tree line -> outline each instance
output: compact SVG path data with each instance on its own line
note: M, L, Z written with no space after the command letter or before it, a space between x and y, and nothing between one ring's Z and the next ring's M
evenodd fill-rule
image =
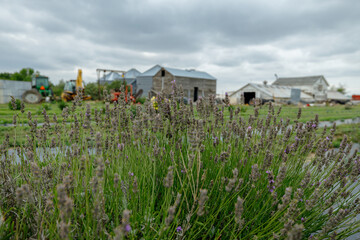
M7 72L1 72L0 75L0 79L5 80L23 81L31 81L32 77L32 76L35 72L33 68L23 68L18 72L11 73ZM38 71L35 73L39 73Z

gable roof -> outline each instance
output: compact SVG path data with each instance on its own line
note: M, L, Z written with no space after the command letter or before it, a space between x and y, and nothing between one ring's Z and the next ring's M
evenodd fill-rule
M123 78L119 73L115 72L108 72L110 73L106 74L100 78L100 81L111 81L123 79Z
M138 75L142 74L136 69L132 68L123 74L117 72L113 72L111 71L100 78L100 81L111 81L127 79L135 79Z
M174 76L179 77L197 78L204 79L216 80L216 78L205 72L195 70L191 69L192 70L186 70L178 69L174 68L164 67L160 65L155 65L155 66L151 68L143 73L139 75L140 77L147 76L154 76L162 69L164 69Z
M249 83L244 86L238 90L233 92L230 96L234 95L248 86L250 86L265 94L269 97L272 98L272 97L279 98L291 98L291 91L292 87L287 86L267 85L259 84ZM314 98L312 96L303 92L301 92L301 99L313 100L312 99Z
M140 77L144 77L155 76L155 75L162 67L159 65L155 65L155 66L142 73L139 75L137 76Z
M319 75L317 76L312 76L296 77L278 78L272 85L292 86L299 86L314 85L318 80L323 79L327 85L328 87L329 85L324 76L323 75Z
M124 74L125 79L126 78L135 78L142 73L137 70L138 69L133 68L129 70Z

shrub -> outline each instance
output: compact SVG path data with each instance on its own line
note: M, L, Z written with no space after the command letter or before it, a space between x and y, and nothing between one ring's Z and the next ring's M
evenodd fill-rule
M46 109L44 110L48 111L52 109L50 104L44 103L42 105L42 109Z
M17 99L15 101L15 109L14 108L12 101L9 101L8 106L10 110L16 110L20 110L21 108L21 100Z
M68 103L64 102L65 101L60 101L59 103L58 101L58 106L60 110L62 110L67 107L68 107Z
M345 104L345 105L344 109L346 110L350 110L354 107L350 104Z

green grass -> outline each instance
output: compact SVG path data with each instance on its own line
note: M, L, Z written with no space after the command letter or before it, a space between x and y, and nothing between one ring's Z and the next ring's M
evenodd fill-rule
M339 147L341 142L343 139L344 135L346 135L351 142L356 143L360 143L360 123L358 124L346 124L337 126L337 128L335 134L334 141L333 143L334 147Z
M345 105L335 105L337 106L311 107L303 107L300 121L305 122L309 121L314 118L315 114L319 114L319 121L332 121L346 119L351 119L355 118L360 117L360 105L356 105L349 109L345 109ZM290 106L284 105L279 116L285 120L288 118L291 119L291 124L293 121L296 117L299 109L299 107L295 106ZM246 109L245 112L242 112L242 115L246 118L254 114L253 111L254 107L250 106L242 106L242 108ZM261 106L259 113L260 116L266 116L268 112L267 106ZM275 113L278 111L279 107L275 107ZM228 116L228 111L226 110L224 114L226 116Z
M42 106L45 104L50 107L50 110L47 110L47 114L52 118L55 113L60 121L62 119L61 115L62 111L58 106L58 102L53 101L55 102L48 103L34 104L25 104L24 114L23 112L22 114L20 110L10 110L7 104L0 104L0 124L11 124L13 121L13 114L17 114L21 116L21 123L26 123L29 121L26 117L28 112L31 112L33 120L37 120L39 124L40 123L44 122L43 116L41 113L44 107ZM103 108L105 103L101 102L90 101L88 102L84 102L84 104L89 104L94 108ZM71 108L72 104L71 102L67 104L69 104L69 108Z

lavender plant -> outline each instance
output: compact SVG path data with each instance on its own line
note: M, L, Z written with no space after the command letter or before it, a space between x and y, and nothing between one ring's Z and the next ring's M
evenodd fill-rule
M284 121L278 118L279 113L270 104L266 118L259 117L258 111L261 106L256 105L253 115L248 119L243 118L241 108L215 105L214 96L199 100L195 110L193 104L185 105L182 99L182 91L174 83L172 95L162 93L156 98L156 110L149 100L143 106L133 107L120 97L118 103L107 103L103 111L81 103L81 98L76 98L71 108L63 108L63 123L58 123L56 116L51 117L43 110L45 124L38 128L36 120L32 121L31 113L27 114L30 129L27 143L16 149L17 157L8 154L10 138L6 138L0 147L0 237L12 239L200 239L343 239L358 232L360 222L355 218L360 212L359 184L360 158L357 153L350 154L351 144L345 137L338 150L330 149L336 126L317 135L318 122L316 117L305 124L299 122L301 111L294 118L295 125L290 125L290 120ZM224 111L230 111L229 118L224 118ZM17 119L26 118L25 114L18 114Z

